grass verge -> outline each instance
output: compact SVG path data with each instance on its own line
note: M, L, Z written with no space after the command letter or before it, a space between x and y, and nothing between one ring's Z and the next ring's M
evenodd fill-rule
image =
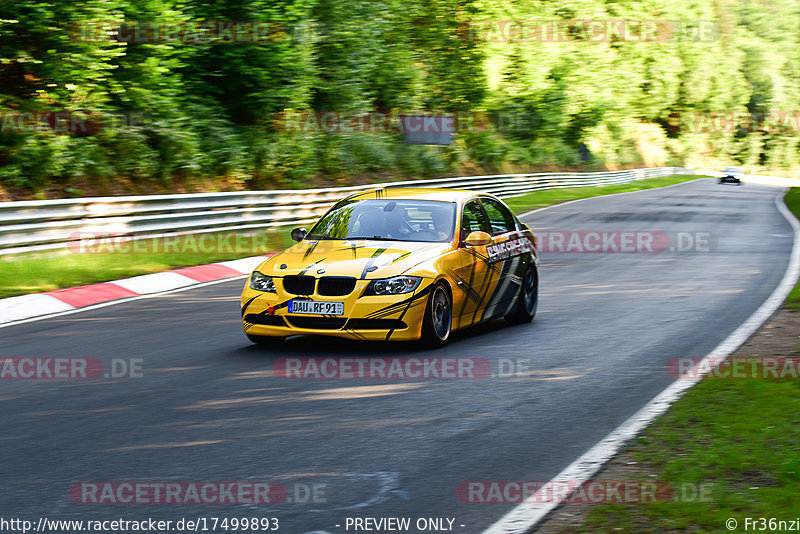
M697 175L672 175L663 177L653 178L623 184L593 187L579 187L547 190L530 193L519 197L509 199L505 202L518 214L523 212L569 201L598 196L662 187L705 177Z
M664 481L674 488L706 488L704 500L693 494L686 500L678 496L675 500L661 503L603 504L591 508L582 527L568 529L572 532L719 532L726 530L725 521L732 517L743 529L746 517L763 517L787 520L797 518L797 497L800 493L800 428L795 415L800 409L800 380L787 378L783 379L706 379L697 384L623 454L645 468L639 476L633 475L631 479ZM647 478L644 471L655 474L655 478Z
M138 241L112 245L100 243L79 254L69 252L56 255L0 257L0 298L77 286L163 271L180 267L199 265L261 254L286 248L290 243L287 230L263 234L233 234L234 241L245 235L244 240L232 250L225 246L204 246L197 235L197 247L188 246L195 238L186 235L177 246L171 246L167 239ZM611 186L572 188L542 191L511 199L507 204L518 213L571 200L665 186L698 178L692 175L676 175ZM216 233L214 238L217 242L226 240L227 233Z
M789 210L800 220L800 188L792 187L783 198ZM800 310L800 283L798 283L787 298L785 305L791 309Z

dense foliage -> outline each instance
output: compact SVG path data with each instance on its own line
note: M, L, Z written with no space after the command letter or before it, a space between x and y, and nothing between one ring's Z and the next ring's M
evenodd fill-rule
M751 168L790 169L800 161L800 5L794 0L510 0L81 0L21 0L3 3L0 22L0 184L18 196L42 190L76 194L87 184L145 184L161 190L192 182L217 180L227 187L300 187L325 180L347 180L507 170L655 165L742 164ZM289 132L280 118L291 112L311 119L328 110L350 116L418 112L463 113L475 118L470 128L460 128L451 146L403 145L401 134L391 129L329 133L311 127ZM239 37L192 38L187 27L208 21L236 22ZM511 21L528 28L563 20L558 39L514 38ZM597 39L580 20L625 21L624 27ZM637 38L634 21L661 21L657 40ZM721 119L730 113L739 113L738 129ZM171 38L153 33L171 25L177 28ZM151 29L132 39L134 25ZM26 113L37 113L38 123L22 120Z

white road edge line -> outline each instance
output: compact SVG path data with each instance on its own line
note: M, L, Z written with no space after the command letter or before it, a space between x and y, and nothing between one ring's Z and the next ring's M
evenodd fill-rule
M532 531L548 514L568 498L568 494L549 500L546 495L554 496L554 483L568 481L571 487L578 487L593 476L620 450L624 443L631 439L663 413L703 376L700 372L695 379L677 379L637 412L562 471L535 493L485 530L483 534L525 534ZM791 225L794 232L793 246L789 263L782 280L765 302L744 322L698 364L699 368L707 369L726 358L747 340L781 306L800 276L800 224L783 202L785 190L774 198L778 210Z

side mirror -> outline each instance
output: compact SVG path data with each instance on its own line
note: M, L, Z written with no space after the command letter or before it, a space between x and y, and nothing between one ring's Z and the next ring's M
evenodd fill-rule
M475 247L476 246L482 246L489 245L492 241L492 237L488 233L481 231L474 231L469 234L465 240L466 245Z
M307 230L303 227L299 227L291 230L291 239L295 241L299 242L303 240L307 234Z

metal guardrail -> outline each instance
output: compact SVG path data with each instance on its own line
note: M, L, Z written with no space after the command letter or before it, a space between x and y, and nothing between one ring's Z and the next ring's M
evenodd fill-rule
M355 192L382 187L442 187L485 191L507 199L534 191L559 188L620 184L642 179L677 174L693 174L692 170L674 167L658 167L618 171L590 173L545 173L480 176L408 181L324 189L259 191L216 193L160 195L0 202L0 255L66 248L84 237L159 236L164 234L212 232L270 228L311 223L320 217L335 201Z

